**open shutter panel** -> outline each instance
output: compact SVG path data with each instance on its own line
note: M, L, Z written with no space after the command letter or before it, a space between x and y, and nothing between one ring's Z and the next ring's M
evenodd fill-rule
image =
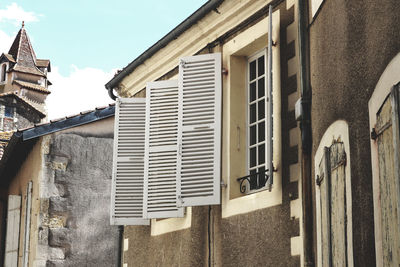
M146 218L158 218L183 217L183 209L176 206L178 166L177 167L178 153L178 81L172 80L170 81L160 81L147 83L146 92L146 131L145 154L145 163L144 216Z
M5 257L4 266L11 267L18 267L18 252L19 246L20 224L21 198L21 196L17 195L9 195L8 200L7 226L6 234Z
M145 98L119 98L116 103L115 125L114 144L113 171L111 210L111 225L149 225L149 220L143 219L143 190L144 168L144 152L145 130Z
M328 147L324 147L324 154L319 165L319 174L320 196L321 218L321 248L322 262L322 266L331 266L331 251L330 220L330 166L330 152Z
M345 177L346 155L344 148L344 143L340 142L335 142L330 148L330 191L330 219L331 217L330 228L331 252L332 266L348 266L347 259L347 234L346 229L347 229L346 206L346 190Z
M178 193L177 206L184 206L211 205L220 203L220 168L221 146L221 53L216 53L182 58L179 65L179 129L178 140L180 140L178 163L180 170L178 185Z

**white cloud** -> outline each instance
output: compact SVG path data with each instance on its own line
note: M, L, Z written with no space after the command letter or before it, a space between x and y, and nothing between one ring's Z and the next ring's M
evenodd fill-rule
M115 71L105 72L103 70L92 68L86 68L80 69L73 65L71 65L72 71L69 76L64 76L60 74L57 67L53 67L52 70L48 75L49 80L54 84L48 88L52 93L48 96L46 101L49 119L54 119L76 114L80 112L93 109L96 107L104 106L114 102L108 95L108 93L104 86L114 75Z
M13 41L13 37L10 36L4 32L5 31L0 30L0 56L2 52L3 53L7 53L11 46Z
M36 14L33 12L28 12L26 11L16 3L12 3L9 5L4 9L0 9L0 22L5 21L11 22L15 25L20 25L22 21L29 22L33 22L38 21L40 16L43 16L41 15Z

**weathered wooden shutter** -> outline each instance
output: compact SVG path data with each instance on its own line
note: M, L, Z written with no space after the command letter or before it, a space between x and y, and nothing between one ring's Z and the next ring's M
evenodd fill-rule
M398 111L399 95L398 85L392 88L391 94L386 99L377 114L376 129L375 127L378 149L379 173L380 199L381 203L382 237L383 266L398 266L400 263L399 206L399 190L400 186L399 181L399 168L398 164L399 142L398 131L399 127L398 123L399 109Z
M319 177L317 182L320 188L321 226L321 234L322 266L347 266L347 239L346 196L345 177L346 155L343 142L335 142L329 147L324 147L324 154L319 166Z
M145 98L118 98L116 105L114 141L113 174L111 205L111 224L116 225L148 225L150 221L143 218L143 193L144 171L144 152L145 130Z
M178 99L178 80L149 82L146 88L146 129L145 152L145 167L144 200L145 198L143 213L145 218L155 218L184 217L183 208L178 208L176 204L177 192L178 162L178 108L179 104Z
M18 252L19 246L20 224L21 198L21 196L17 195L9 195L8 202L7 225L6 237L5 252L5 259L4 266L11 267L18 267Z
M346 212L346 198L345 175L346 155L344 149L344 144L341 142L335 142L330 148L330 187L330 226L331 253L332 257L332 266L347 266L347 242L346 227L347 223Z
M178 177L178 193L177 206L184 206L211 205L220 203L220 175L221 141L221 53L216 53L182 58L179 65L179 119L180 125L178 133L179 149L178 165L181 173Z
M329 170L330 172L329 163L330 165L329 156L329 148L325 147L323 156L319 165L319 176L317 182L320 188L320 192L321 222L321 239L322 261L322 266L330 266L331 260L331 251L330 228L330 198L329 194L330 190L330 177Z

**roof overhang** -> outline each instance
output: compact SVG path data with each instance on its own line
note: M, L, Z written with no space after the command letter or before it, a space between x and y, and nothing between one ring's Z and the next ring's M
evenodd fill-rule
M130 63L121 71L114 76L105 86L107 90L113 89L128 75L134 71L134 69L140 65L147 59L154 55L157 51L164 47L169 43L177 38L184 32L210 12L218 7L224 0L210 0L201 7L166 35L156 43L144 52L138 57Z

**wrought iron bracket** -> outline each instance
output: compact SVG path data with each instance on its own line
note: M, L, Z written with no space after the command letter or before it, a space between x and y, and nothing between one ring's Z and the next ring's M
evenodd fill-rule
M264 171L248 175L243 177L237 178L237 180L240 184L239 183L241 193L245 193L246 191L246 186L245 182L246 180L249 184L250 183L250 179L255 176L256 177L263 173L265 174L265 183L267 183L269 179L269 175L266 173L269 171L268 169ZM266 185L269 190L271 185L270 186ZM275 167L273 171L277 171L275 169Z

